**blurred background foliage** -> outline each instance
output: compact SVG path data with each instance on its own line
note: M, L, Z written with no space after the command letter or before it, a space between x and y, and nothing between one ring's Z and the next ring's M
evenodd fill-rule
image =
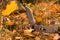
M28 7L33 10L32 11L34 12L32 14L34 15L34 18L35 18L37 26L38 25L39 27L40 25L48 26L49 27L49 25L56 25L60 27L60 0L0 0L0 14L3 12L3 15L5 15L6 14L7 16L3 16L5 18L3 19L3 27L2 30L0 30L0 37L5 37L5 39L9 40L9 37L11 40L19 40L20 39L20 40L45 40L46 39L46 40L53 40L54 37L56 36L54 34L52 35L52 34L49 34L48 36L43 35L43 33L35 32L36 31L32 32L32 30L30 24L29 23L28 17L27 18L26 11L24 10L24 6L23 5L26 4L28 8ZM9 11L11 8L14 8L14 9L17 8L16 10L14 10L13 9L11 11ZM16 3L14 3L12 1L15 1ZM18 8L16 7L16 4L17 4ZM1 19L1 15L0 15L0 19ZM59 34L60 34L60 31L59 31ZM6 11L5 13L4 11ZM58 35L57 38L58 38ZM12 6L11 5L12 4ZM9 6L7 7L7 6ZM8 13L10 13L8 14ZM1 25L1 23L0 24ZM1 32L1 31L3 31ZM10 5L10 6L9 5ZM15 5L15 6L14 6ZM10 9L9 8L10 8ZM8 10L7 10L8 9ZM1 20L0 20L1 21ZM54 27L54 26L53 26ZM7 38L8 38L8 39Z

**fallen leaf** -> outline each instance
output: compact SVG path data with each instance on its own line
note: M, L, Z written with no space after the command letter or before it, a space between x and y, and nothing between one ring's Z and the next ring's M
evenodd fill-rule
M35 16L36 23L37 22L41 22L42 20L42 18L40 17Z
M11 1L11 3L7 5L5 10L2 11L2 15L5 16L9 16L11 13L12 12L16 10L17 10L18 6L17 8L17 3L15 1Z
M7 21L6 24L9 25L13 25L15 23L11 21Z
M32 32L33 29L26 29L28 30L24 30L24 35L33 36L31 32Z

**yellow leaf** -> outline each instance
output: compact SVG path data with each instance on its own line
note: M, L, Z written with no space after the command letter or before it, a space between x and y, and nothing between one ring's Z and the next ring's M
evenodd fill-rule
M40 17L35 16L36 23L37 22L41 22L42 20L42 18Z
M28 6L29 7L33 4L30 3L26 5Z
M6 9L2 11L2 15L5 16L9 16L11 12L12 12L18 8L17 5L18 4L14 1L10 1L12 2L10 4L6 6Z
M28 24L28 22L26 21L24 22L22 23L24 24Z

